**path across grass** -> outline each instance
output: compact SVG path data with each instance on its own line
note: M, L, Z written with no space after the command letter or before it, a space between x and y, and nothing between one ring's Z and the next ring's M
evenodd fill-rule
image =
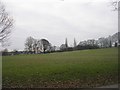
M79 87L83 88L96 87L113 84L116 84L118 80L118 49L116 48L108 48L106 49L84 50L68 52L52 53L48 54L28 55L5 56L3 58L3 87L12 87L16 88L27 87L32 87L30 88L37 87L41 88L44 87L50 87L48 88L55 87Z

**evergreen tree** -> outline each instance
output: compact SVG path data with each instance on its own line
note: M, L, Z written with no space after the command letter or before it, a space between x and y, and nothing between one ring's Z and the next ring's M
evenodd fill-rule
M74 47L76 47L77 46L75 38L74 39Z
M68 46L67 37L65 40L65 45L67 49Z

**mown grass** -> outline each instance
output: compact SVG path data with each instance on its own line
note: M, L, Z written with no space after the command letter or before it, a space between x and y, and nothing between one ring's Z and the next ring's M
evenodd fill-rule
M84 88L89 87L94 87L111 84L117 83L118 79L118 49L116 48L108 48L106 49L86 50L77 51L69 52L52 53L48 54L30 55L25 55L7 56L3 57L3 87L41 87L80 87Z

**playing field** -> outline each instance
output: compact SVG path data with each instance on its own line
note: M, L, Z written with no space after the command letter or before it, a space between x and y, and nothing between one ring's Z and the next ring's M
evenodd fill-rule
M27 55L5 56L3 58L3 87L19 87L17 88L26 87L40 87L38 88L47 87L82 87L80 88L95 87L101 86L103 85L116 84L118 80L118 49L116 48L108 48L106 49L84 50L69 52L50 53L46 54L41 54L33 55L35 54Z

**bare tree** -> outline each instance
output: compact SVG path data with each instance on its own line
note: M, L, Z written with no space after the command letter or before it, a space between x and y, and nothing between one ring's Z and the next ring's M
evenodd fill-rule
M1 52L8 52L8 49L6 48Z
M115 0L111 2L111 6L113 7L113 11L115 11L119 10L119 6L120 0Z
M6 41L11 32L11 29L13 25L13 20L8 14L5 9L4 5L0 2L0 43L2 43Z
M33 39L33 47L34 53L37 53L38 51L38 47L37 49L38 44L38 40L37 39Z
M6 47L2 52L3 57L4 56L8 55L8 49Z
M28 52L32 52L33 48L34 40L31 36L27 38L25 44L26 49Z

